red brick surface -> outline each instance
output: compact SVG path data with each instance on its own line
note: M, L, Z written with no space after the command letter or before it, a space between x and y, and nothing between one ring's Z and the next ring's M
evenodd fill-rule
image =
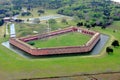
M27 37L21 38L17 39L19 38L10 38L9 43L10 41L10 45L11 44L28 53L32 55L46 55L61 54L76 53L80 53L87 52L91 51L95 45L96 45L100 38L100 33L84 29L80 28L72 27L71 28L67 28L63 30L54 31L50 33L47 34L37 35ZM64 34L69 32L73 32L74 31L79 31L83 34L91 35L93 37L85 44L87 45L81 46L72 46L64 47L52 48L48 48L42 49L36 48L31 46L24 42L35 40L40 39L51 36L53 36L61 34Z

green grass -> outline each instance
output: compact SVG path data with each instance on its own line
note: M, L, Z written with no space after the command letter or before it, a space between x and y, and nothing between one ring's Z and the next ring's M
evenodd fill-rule
M35 45L34 44L35 47L44 48L56 47L71 46L78 46L83 45L89 40L90 40L91 37L87 35L83 35L83 34L76 32L72 32L74 33L68 33L56 36L52 37L49 37L45 39L40 40L36 40L34 41Z
M17 35L16 33L17 37L21 37L29 35L33 35L36 34L32 32L37 31L39 34L44 33L46 32L46 28L47 28L46 24L33 24L19 23L15 23L15 27L16 31Z
M1 45L0 46L0 79L3 80L15 80L27 78L27 79L32 78L50 77L66 75L72 75L86 73L92 73L105 72L116 71L120 71L120 47L114 48L114 51L112 55L107 55L105 52L105 48L101 51L101 55L102 53L103 55L96 57L88 57L74 56L64 57L48 58L30 59L29 59L22 57L14 52L13 52L5 47ZM98 31L102 33L104 33L110 36L110 40L108 42L105 47L110 45L113 40L116 39L120 41L120 24L116 25L113 24L118 31L115 33L114 33L112 28L102 29L98 27L92 29ZM8 38L4 39L3 37L0 37L0 43L4 42L4 41L8 40Z
M45 9L45 11L44 9L45 13L40 15L36 12L40 9L42 8L33 8L33 10L30 10L30 11L32 15L28 16L21 16L20 14L19 18L24 19L28 18L39 17L48 15L52 15L56 14L56 11L58 10L49 10Z
M34 35L33 31L37 31L39 34L44 33L46 33L48 25L48 24L45 23L47 22L42 22L39 24L34 24L20 23L15 23L15 27L16 31L17 35L16 33L17 37L21 37L29 35ZM72 26L76 25L76 22L74 22L71 20L67 20L68 24L62 23L61 24L61 19L56 19L57 23L55 24L50 24L50 27L52 31L55 30L62 29L68 27L72 25Z

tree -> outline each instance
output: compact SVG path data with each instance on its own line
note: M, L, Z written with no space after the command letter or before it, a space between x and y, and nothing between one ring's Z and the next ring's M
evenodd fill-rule
M48 23L48 25L49 29L48 27L49 31L52 30L57 30L58 29L57 25L58 27L56 20L54 19L49 19L47 23Z
M6 17L9 17L13 16L13 13L14 12L10 11L5 13Z
M4 23L4 20L2 19L0 19L0 25L1 27Z
M21 19L17 19L14 21L19 23L25 21Z
M6 35L6 34L4 34L3 36L5 39Z
M0 14L0 18L3 18L7 15L4 14Z
M107 53L113 53L113 49L111 47L107 47L106 50Z
M31 7L29 6L28 5L27 10L31 10Z
M87 24L86 27L89 28L92 26L89 24Z
M87 22L83 25L87 27L85 28L90 28L91 27L90 23Z
M32 41L31 41L29 42L28 43L28 44L33 46L34 45L36 44Z
M43 10L38 10L37 12L41 14L44 14L46 12Z
M61 21L63 23L64 23L68 24L67 20L63 18Z
M77 16L73 16L73 21L78 22L79 22L80 18Z
M101 29L106 29L106 25L104 23L101 27Z
M78 27L83 26L83 22L78 22L77 25Z
M55 19L50 19L48 20L49 24L53 24L57 23Z
M28 16L33 15L29 12L23 12L22 11L21 16Z
M118 46L120 46L119 43L119 41L118 40L114 40L111 45L115 47Z

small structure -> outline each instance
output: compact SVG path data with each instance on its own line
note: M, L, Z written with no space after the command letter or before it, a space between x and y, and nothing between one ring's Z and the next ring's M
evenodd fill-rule
M24 20L15 18L13 17L7 17L3 18L4 22L16 22L21 23L19 22L24 22Z
M10 22L14 20L12 17L7 17L3 18L4 22Z

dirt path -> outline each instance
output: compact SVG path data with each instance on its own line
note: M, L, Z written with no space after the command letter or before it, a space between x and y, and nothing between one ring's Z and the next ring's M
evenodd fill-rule
M0 27L0 38L3 37L5 30L5 29L4 25Z
M39 79L29 79L32 80L120 80L120 72L115 72L117 73L106 73L94 74L90 75L92 74L81 75L68 77L61 77L53 78Z
M9 35L8 28L8 22L6 25L6 35Z

